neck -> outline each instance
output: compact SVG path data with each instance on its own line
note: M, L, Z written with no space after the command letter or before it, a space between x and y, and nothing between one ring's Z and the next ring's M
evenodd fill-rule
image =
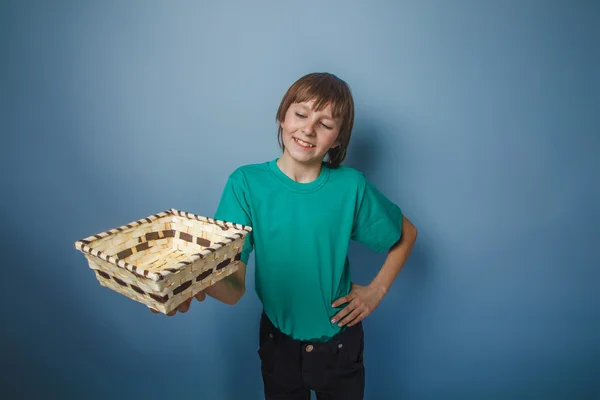
M277 164L283 173L293 180L300 183L309 183L317 179L320 175L322 166L321 162L307 163L306 164L295 161L285 153L277 160Z

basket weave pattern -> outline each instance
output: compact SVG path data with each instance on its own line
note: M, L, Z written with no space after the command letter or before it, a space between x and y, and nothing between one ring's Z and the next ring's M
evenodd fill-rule
M247 234L252 231L251 227L213 219L171 209L128 224L75 242L75 248L82 252L101 285L166 314L170 312L184 301L213 284L238 270L241 252Z

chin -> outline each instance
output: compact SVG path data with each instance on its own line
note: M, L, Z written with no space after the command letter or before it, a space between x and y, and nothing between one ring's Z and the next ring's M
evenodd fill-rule
M322 162L324 156L322 157L317 156L319 155L298 154L292 151L293 152L288 152L289 157L295 161L296 162L302 164L313 164Z
M305 163L314 162L315 159L318 158L318 154L311 152L307 152L289 147L286 143L286 148L284 152L288 157L296 162Z

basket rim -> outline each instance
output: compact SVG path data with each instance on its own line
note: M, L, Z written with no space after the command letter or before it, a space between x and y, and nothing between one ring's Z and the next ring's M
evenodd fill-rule
M219 249L233 242L241 239L252 231L252 227L245 225L198 215L193 213L183 211L173 208L169 209L129 223L76 241L74 245L77 250L93 255L120 268L125 269L137 276L150 279L155 282L163 280L172 274L175 274L188 265L215 252ZM242 231L232 235L224 240L214 244L198 253L193 254L180 261L166 270L159 272L150 272L136 265L94 249L93 243L98 240L116 234L123 230L132 228L144 224L151 223L157 219L172 215L183 217L189 219L193 219L222 227L232 228Z

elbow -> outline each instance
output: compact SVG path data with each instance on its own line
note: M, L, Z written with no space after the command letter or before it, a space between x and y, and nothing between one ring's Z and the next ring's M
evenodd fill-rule
M411 249L415 243L417 239L418 233L417 229L413 227L414 228L407 229L402 231L401 238L397 243L396 246L400 246L401 244L405 246L409 246Z
M403 217L402 231L402 235L405 239L406 240L411 243L412 246L416 240L418 235L418 231L415 225L409 220L405 217Z
M417 228L413 226L410 231L410 247L412 248L416 242L418 236L418 232Z

